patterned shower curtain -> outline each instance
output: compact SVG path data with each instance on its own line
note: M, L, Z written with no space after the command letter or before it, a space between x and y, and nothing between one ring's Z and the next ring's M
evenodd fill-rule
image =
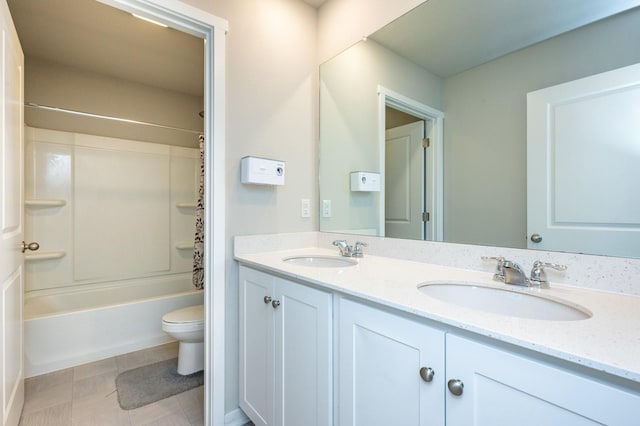
M199 135L200 157L200 166L199 189L198 197L195 214L195 226L194 255L193 276L192 280L194 285L197 289L204 289L204 135Z

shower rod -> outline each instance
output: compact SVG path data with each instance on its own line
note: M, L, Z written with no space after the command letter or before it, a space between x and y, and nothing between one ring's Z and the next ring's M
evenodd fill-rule
M50 106L28 102L24 105L29 108L40 109L50 111L66 113L86 117L102 119L124 123L131 124L142 125L165 129L192 133L195 134L202 134L202 131L181 128L135 120L99 114L85 112L63 108Z

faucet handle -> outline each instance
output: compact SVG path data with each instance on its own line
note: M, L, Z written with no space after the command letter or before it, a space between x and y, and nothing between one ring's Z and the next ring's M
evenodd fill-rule
M559 271L563 271L567 270L567 266L553 263L544 262L536 260L533 265L530 276L530 282L532 286L536 286L540 288L549 288L549 283L546 276L545 268L551 268Z
M482 256L481 259L485 261L493 261L491 260L497 261L498 265L498 266L502 266L502 265L506 259L505 258L504 256Z
M353 257L362 257L364 256L363 247L369 246L368 245L368 244L364 242L356 241L354 244L352 254Z
M504 282L504 271L503 267L506 260L505 257L501 256L489 257L491 256L483 256L480 258L484 261L496 261L497 263L495 272L493 278L495 281L499 281Z

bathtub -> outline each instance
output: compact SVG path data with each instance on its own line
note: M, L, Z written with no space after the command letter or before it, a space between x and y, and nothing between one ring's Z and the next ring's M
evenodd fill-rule
M203 303L203 291L193 288L189 273L141 280L130 280L117 284L54 294L25 295L24 347L25 355L25 377L30 377L154 346L173 340L161 330L161 319L164 314L173 310Z

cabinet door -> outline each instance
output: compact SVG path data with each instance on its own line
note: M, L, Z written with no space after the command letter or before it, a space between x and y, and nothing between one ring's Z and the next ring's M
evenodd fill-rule
M444 333L418 322L348 300L342 299L340 303L339 320L339 368L337 373L339 378L339 424L345 426L376 426L401 425L405 426L444 425ZM432 369L435 373L431 381L421 379L420 369L424 367Z
M240 406L251 419L256 426L263 426L274 425L274 317L274 310L270 299L274 293L275 285L275 278L267 274L240 266Z
M329 293L278 278L276 282L276 297L280 304L276 310L275 352L276 368L275 392L276 398L276 425L294 426L302 425L309 426L332 425L332 297Z
M453 335L447 335L447 379L461 380L464 385L462 395L456 396L447 390L446 405L447 426L512 426L569 425L573 426L588 425L637 425L640 418L640 394L632 393L548 364Z

